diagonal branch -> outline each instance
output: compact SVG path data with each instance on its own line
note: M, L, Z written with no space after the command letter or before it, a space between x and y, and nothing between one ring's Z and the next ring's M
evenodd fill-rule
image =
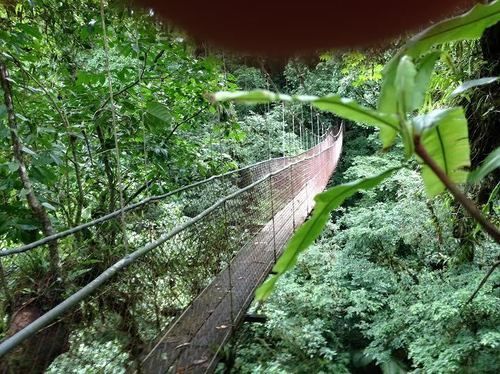
M495 262L488 272L483 278L476 289L466 302L465 305L471 303L480 290L484 285L488 279L493 273L496 268L500 265L500 261Z

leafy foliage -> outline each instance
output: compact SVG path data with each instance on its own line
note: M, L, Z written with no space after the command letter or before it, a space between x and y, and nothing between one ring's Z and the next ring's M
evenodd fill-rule
M480 37L485 29L500 20L500 1L495 1L488 5L477 5L467 14L437 24L410 39L407 43L385 67L378 112L360 105L353 100L332 95L321 97L302 95L289 96L264 90L257 90L245 92L218 92L213 96L216 101L235 101L248 104L278 101L290 101L309 102L321 109L330 111L348 120L380 127L380 137L385 149L394 144L396 135L400 134L405 150L405 157L409 158L416 153L421 157L425 164L422 170L422 177L425 182L428 194L431 198L443 191L445 182L428 163L422 151L435 163L437 168L442 168L445 176L451 183L464 183L467 179L467 169L470 165L470 154L466 118L461 110L443 109L415 117L414 112L424 101L425 92L428 87L433 69L438 55L430 50L433 45L453 41ZM325 217L306 231L299 230L290 241L284 253L282 264L274 269L279 273L274 276L259 289L256 294L258 298L263 299L269 296L278 276L292 267L296 260L296 254L304 250L316 238L326 221ZM412 60L427 52L417 68ZM498 241L498 230L493 228L495 235ZM318 220L318 215L313 215L312 221ZM423 148L416 151L416 147L423 144ZM297 243L308 243L302 248ZM303 226L308 228L309 221ZM464 200L465 196L460 197L455 197Z
M487 240L474 244L474 262L453 265L461 247L453 233L453 221L446 200L439 199L428 202L416 169L401 169L373 189L361 193L355 204L335 210L322 235L298 261L294 269L285 275L274 293L262 307L268 321L265 325L246 327L237 340L236 372L298 372L314 367L337 372L377 371L376 364L384 372L426 372L445 373L459 371L495 373L495 350L499 343L496 324L498 317L498 293L494 288L497 276L482 293L480 298L466 309L462 306L482 273L481 264L490 261L497 253L496 245ZM371 175L374 169L393 167L403 158L401 151L393 151L387 156L357 156L345 173L344 178L353 179ZM310 346L316 347L311 356L305 355Z

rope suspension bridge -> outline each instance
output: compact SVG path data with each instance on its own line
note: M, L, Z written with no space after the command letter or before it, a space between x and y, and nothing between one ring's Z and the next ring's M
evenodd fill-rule
M295 230L304 222L314 206L314 196L325 188L336 167L342 149L343 131L341 126L337 132L327 131L316 145L300 155L270 159L189 185L162 195L154 196L120 209L95 220L17 248L0 250L0 257L28 255L55 241L74 247L78 237L98 238L99 227L114 224L126 214L127 245L123 248L124 258L108 258L96 267L91 264L88 271L78 276L80 288L67 295L55 306L18 331L14 331L0 343L0 359L9 361L17 372L30 372L30 363L16 362L16 354L28 351L31 357L50 357L51 361L63 352L82 364L82 372L106 372L117 366L131 372L158 373L210 372L215 368L222 348L243 321L256 287L264 280ZM112 331L124 333L117 353L105 355L104 362L97 363L87 358L86 349L99 350L102 346L117 344L110 336ZM144 217L153 211L168 214L181 199L184 203L182 217L173 223L151 222L144 227ZM94 243L88 252L101 250L100 243ZM118 237L121 230L115 230Z

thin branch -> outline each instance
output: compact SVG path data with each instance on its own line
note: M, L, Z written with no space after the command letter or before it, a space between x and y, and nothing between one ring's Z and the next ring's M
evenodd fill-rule
M85 130L82 130L82 134L84 138L86 146L88 156L89 156L90 163L92 167L93 168L94 168L94 164L92 154L89 140Z
M165 143L167 143L174 134L177 129L182 125L192 120L201 114L204 110L204 108L201 108L195 113L191 116L176 124L169 134L168 134L164 140Z
M113 94L113 99L121 95L137 85L142 81L146 70L147 56L147 51L144 54L144 63L140 74L138 78L124 87ZM109 95L101 104L97 110L94 114L93 118L95 119L104 109L108 104L110 102L111 98ZM149 69L150 71L154 69L158 62L165 52L165 50L161 50L154 58L153 63Z
M125 203L125 205L128 205L129 204L138 196L145 190L151 186L155 181L158 178L154 178L147 181L138 189L129 197Z
M488 279L493 273L496 268L500 265L500 261L497 261L490 269L486 275L485 275L476 289L466 302L465 305L471 303L480 290L484 285Z

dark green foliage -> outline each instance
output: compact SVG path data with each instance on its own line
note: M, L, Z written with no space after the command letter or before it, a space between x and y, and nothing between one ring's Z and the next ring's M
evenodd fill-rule
M276 291L260 312L269 317L267 325L246 327L237 340L237 372L302 372L311 367L326 372L355 372L372 361L378 363L384 372L390 372L389 367L435 373L467 372L493 373L496 369L500 342L498 333L499 309L498 291L493 288L500 276L495 276L470 307L464 305L484 271L481 267L498 253L496 246L487 240L474 245L475 262L453 265L461 246L453 236L452 217L445 200L428 203L416 170L401 170L374 189L363 193L354 206L338 210L320 238L299 260L294 270L280 281ZM376 156L359 156L345 173L345 177L358 178L373 174L373 169L392 167L400 156L392 154L393 160Z

